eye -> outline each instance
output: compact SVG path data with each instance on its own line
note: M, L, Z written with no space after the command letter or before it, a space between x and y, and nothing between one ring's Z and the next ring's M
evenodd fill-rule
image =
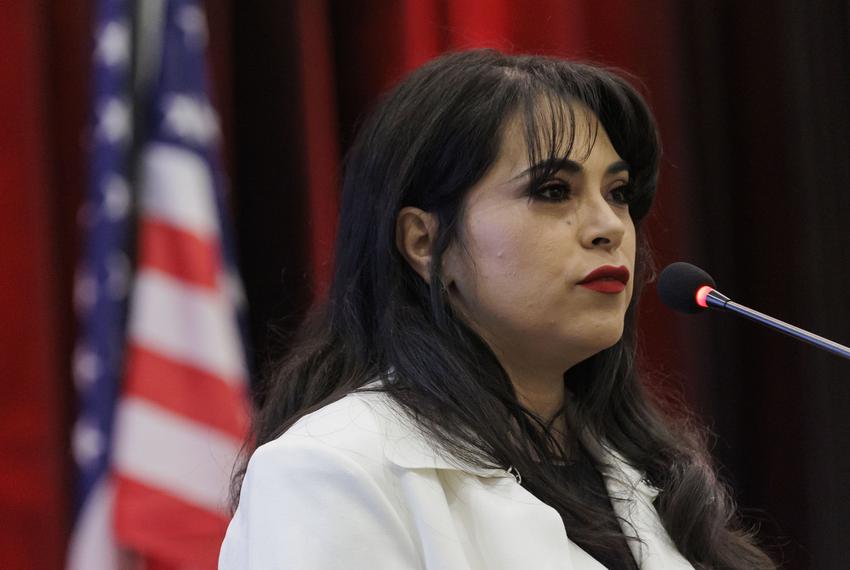
M561 180L553 180L543 184L532 190L531 194L531 198L549 202L561 202L566 200L570 197L572 190L568 184Z
M626 183L611 190L608 195L610 200L614 203L627 206L631 204L634 196L634 188L631 183Z

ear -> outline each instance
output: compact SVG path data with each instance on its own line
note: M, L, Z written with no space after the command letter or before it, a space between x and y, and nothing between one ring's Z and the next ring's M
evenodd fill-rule
M430 271L433 246L438 228L438 222L433 214L414 207L403 207L398 215L396 222L396 245L398 250L420 277L424 279L426 283L430 282Z

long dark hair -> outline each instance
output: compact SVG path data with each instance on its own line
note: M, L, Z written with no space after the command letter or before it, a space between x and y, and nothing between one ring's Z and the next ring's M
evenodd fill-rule
M509 56L490 49L447 54L416 70L385 97L361 127L346 159L334 276L327 301L313 310L289 342L289 351L269 373L255 422L254 445L261 445L283 434L297 419L394 370L383 388L439 446L465 461L487 467L515 467L534 494L563 513L567 532L574 541L616 554L623 539L599 526L606 514L562 484L551 450L568 446L555 438L549 424L519 403L509 377L486 342L451 311L438 271L444 251L459 238L466 194L496 160L506 119L516 113L523 118L531 165L564 157L562 141L572 141L577 113L572 112L575 103L589 107L606 130L616 151L629 165L633 189L629 209L638 231L635 290L621 341L570 369L564 376L575 409L569 416L570 425L608 443L661 490L655 505L666 528L681 553L698 568L775 568L767 556L754 544L752 535L742 528L728 490L715 475L701 430L665 414L639 380L635 360L635 309L640 287L650 272L650 259L639 230L656 190L660 151L656 125L642 97L619 75L604 68L540 56ZM395 248L396 216L404 206L415 206L436 215L439 225L433 251L430 283L419 277ZM234 479L235 498L244 474L244 463ZM552 172L534 172L532 185L546 179Z

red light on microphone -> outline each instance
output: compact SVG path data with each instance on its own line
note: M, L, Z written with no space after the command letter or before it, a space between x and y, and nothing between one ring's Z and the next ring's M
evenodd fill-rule
M709 308L706 299L708 295L714 289L710 286L706 285L701 287L696 293L695 297L696 303L700 306L704 308Z

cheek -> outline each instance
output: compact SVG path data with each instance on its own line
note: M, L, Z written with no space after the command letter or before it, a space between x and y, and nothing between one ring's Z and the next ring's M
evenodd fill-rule
M504 216L497 220L491 219L485 222L470 224L468 250L473 262L472 269L475 273L475 295L482 303L508 310L532 311L541 306L550 289L563 289L565 261L564 236L549 236L542 225L526 223L519 214Z
M494 220L472 224L469 230L469 251L477 266L482 278L494 278L504 273L519 270L522 264L522 258L521 253L527 249L527 244L530 236L524 233L519 225L511 224L509 220Z
M501 279L510 278L521 279L527 276L527 270L535 264L534 260L540 253L541 238L538 231L507 215L471 224L469 231L469 251L475 261L481 279Z

